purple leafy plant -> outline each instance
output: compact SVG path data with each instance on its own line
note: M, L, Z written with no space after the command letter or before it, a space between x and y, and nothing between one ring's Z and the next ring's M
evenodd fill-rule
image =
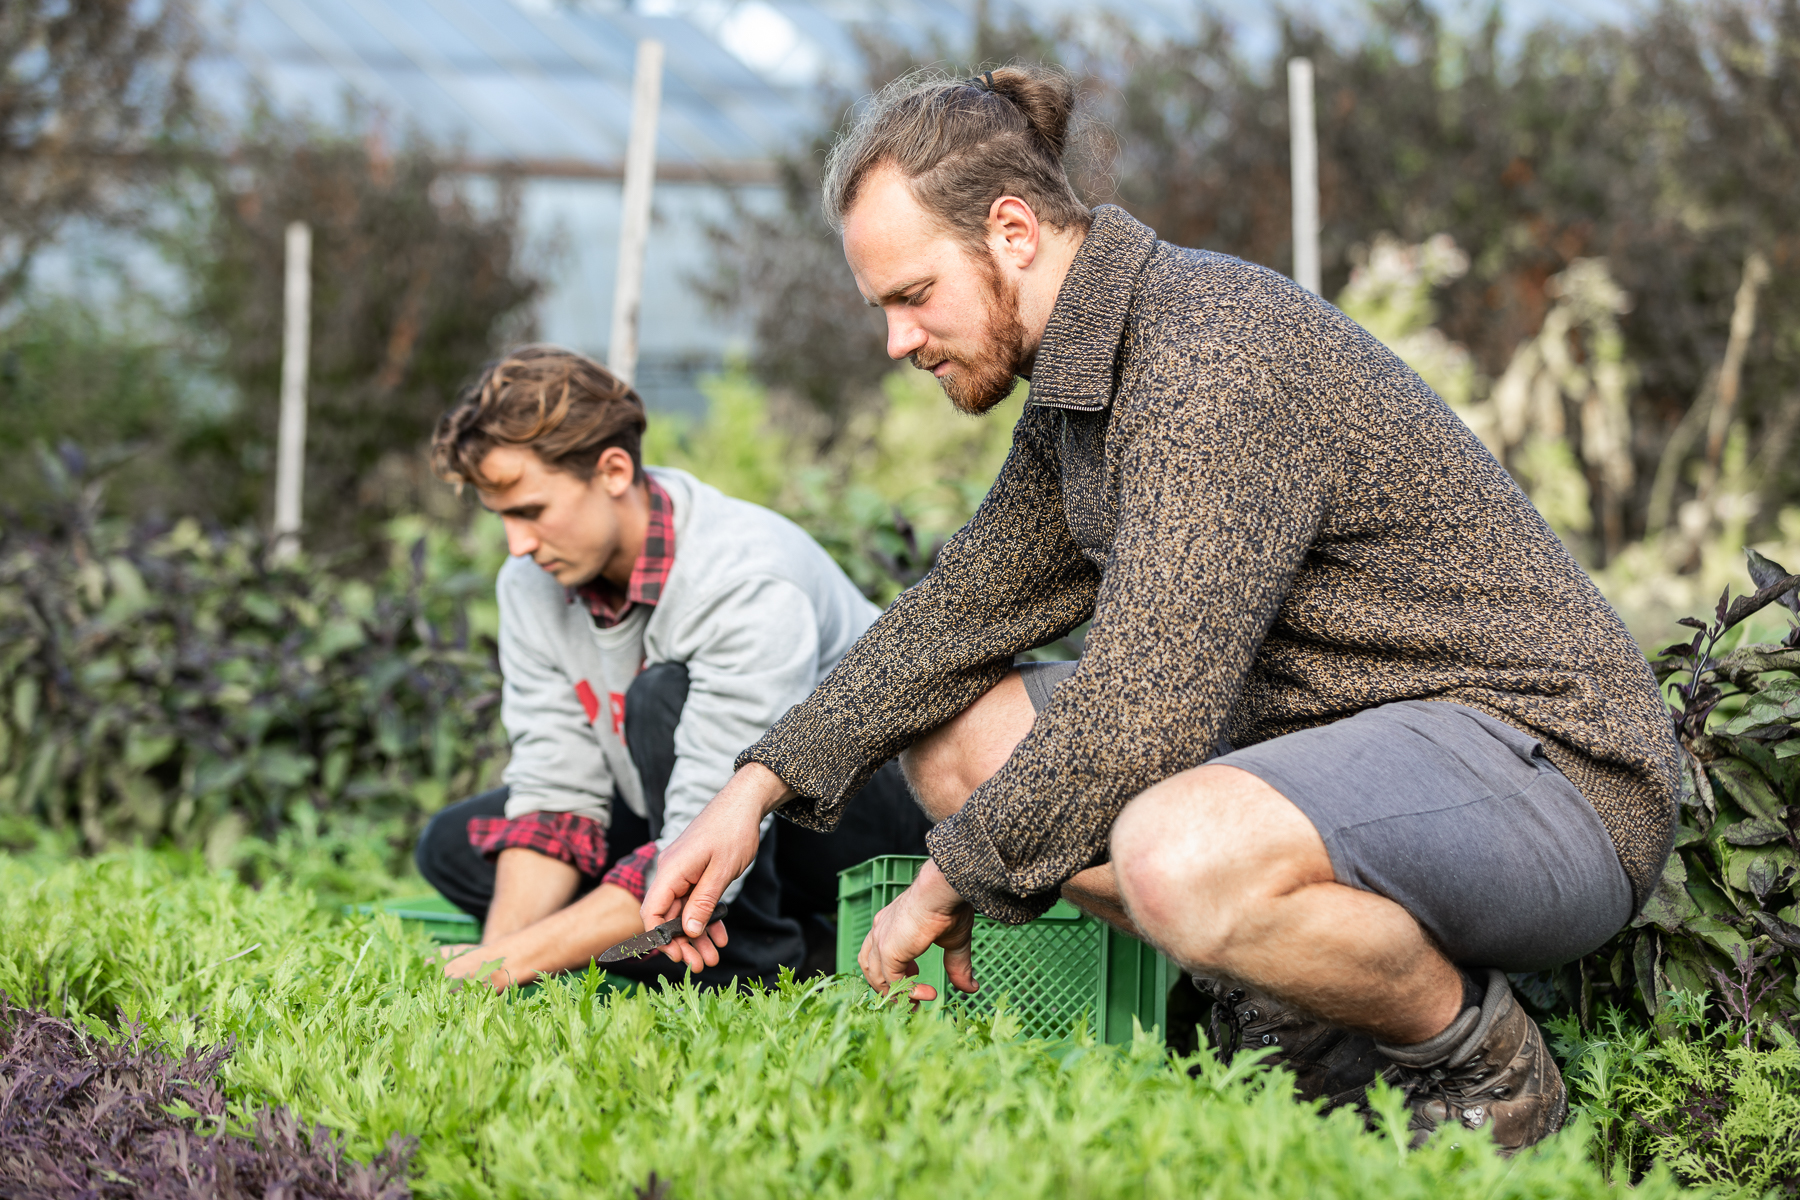
M217 1076L232 1047L228 1044L174 1056L163 1047L146 1044L141 1027L127 1027L125 1039L116 1043L94 1038L71 1022L16 1005L0 993L0 1194L12 1200L73 1200L229 1198L276 1200L404 1200L411 1195L407 1177L414 1142L396 1136L370 1164L347 1159L339 1139L323 1127L306 1128L286 1107L262 1110L247 1129L234 1129Z

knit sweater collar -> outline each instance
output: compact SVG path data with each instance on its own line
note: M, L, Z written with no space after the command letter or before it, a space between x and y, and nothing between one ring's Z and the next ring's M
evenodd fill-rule
M1096 207L1087 237L1075 256L1059 292L1036 356L1028 403L1079 411L1102 411L1112 403L1117 380L1116 361L1138 277L1157 245L1155 232L1115 205Z

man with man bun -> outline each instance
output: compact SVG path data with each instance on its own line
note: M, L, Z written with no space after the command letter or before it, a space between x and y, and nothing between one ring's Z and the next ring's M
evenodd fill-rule
M1653 676L1622 624L1500 464L1412 370L1335 308L1269 269L1163 242L1119 207L1082 205L1061 164L1074 96L1062 77L1014 67L966 80L913 74L873 98L830 154L823 199L864 299L887 314L889 354L934 373L957 409L981 414L1026 377L1032 389L1006 464L978 513L812 693L739 757L734 778L667 850L643 906L646 921L681 913L696 934L724 885L752 860L765 813L827 829L874 769L896 756L932 818L931 859L910 888L879 914L858 961L876 989L903 982L926 947L943 945L950 981L972 992L971 914L1028 922L1061 896L1152 942L1194 973L1234 1044L1269 1048L1306 1094L1349 1103L1379 1074L1407 1089L1419 1140L1442 1124L1487 1130L1509 1152L1553 1134L1567 1111L1561 1075L1502 973L1563 963L1601 946L1653 890L1672 843L1679 752ZM1092 620L1078 664L1015 666L1015 656Z

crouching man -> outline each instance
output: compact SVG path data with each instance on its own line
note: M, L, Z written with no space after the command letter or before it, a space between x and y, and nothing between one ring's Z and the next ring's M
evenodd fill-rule
M1062 896L1145 937L1195 973L1236 1040L1273 1051L1307 1095L1350 1101L1380 1072L1408 1090L1419 1137L1442 1124L1488 1129L1509 1150L1554 1133L1567 1110L1559 1069L1501 973L1566 962L1602 945L1653 890L1672 844L1678 746L1649 668L1620 621L1500 464L1413 371L1335 308L1268 269L1168 244L1116 206L1089 210L1073 195L1060 159L1074 97L1060 78L1009 68L968 81L909 76L872 101L829 159L825 201L864 299L887 314L890 354L932 371L960 410L982 413L1026 375L1032 386L1009 459L976 516L806 699L740 757L740 771L662 858L645 919L681 912L695 935L724 886L755 858L759 822L778 807L797 821L829 828L877 766L899 754L934 826L931 864L877 919L859 961L877 989L905 980L935 941L957 986L971 991L971 911L1024 923ZM1014 669L1014 656L1093 620L1075 667Z
M637 394L591 359L555 347L525 346L490 366L440 423L433 444L435 467L449 481L472 484L505 525L511 557L499 576L502 718L512 745L503 788L453 805L434 817L416 849L419 870L444 896L483 922L483 942L450 958L447 973L468 978L489 965L496 988L577 966L645 928L638 909L659 855L731 775L735 754L817 684L878 613L812 538L778 514L726 496L682 471L642 466L639 442L647 420ZM777 837L764 821L762 848L722 893L730 915L698 939L695 966L702 984L770 979L804 959L803 920L835 906L836 870L882 853L922 853L926 821L892 768L861 789L868 818L829 836L796 827ZM649 978L676 969L657 957L612 969Z

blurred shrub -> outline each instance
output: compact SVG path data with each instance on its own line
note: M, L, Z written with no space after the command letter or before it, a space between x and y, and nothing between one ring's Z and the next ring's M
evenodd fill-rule
M450 521L469 511L429 475L421 446L458 389L504 343L527 335L540 283L525 265L516 193L506 181L469 180L454 173L455 155L416 138L390 152L369 123L355 115L337 132L259 114L248 120L229 158L189 146L166 181L156 240L183 278L179 302L136 293L97 306L35 293L0 313L0 400L9 418L0 434L0 471L16 482L3 499L11 519L44 526L38 448L78 447L84 475L106 474L107 488L95 502L112 515L190 517L235 527L266 517L272 489L282 338L285 227L300 219L314 228L304 540L313 549L360 554L359 572L379 569L380 524L398 513L423 511Z
M1717 516L1748 501L1751 540L1767 537L1783 505L1800 500L1800 339L1800 283L1791 199L1800 192L1800 91L1788 85L1800 63L1800 6L1786 0L1662 1L1610 23L1544 21L1508 29L1503 5L1462 15L1416 0L1361 5L1351 20L1325 22L1299 7L1282 17L1279 38L1240 42L1219 6L1203 6L1188 29L1153 33L1125 15L1029 13L1002 26L977 18L974 46L871 47L869 90L922 61L994 65L1014 59L1060 62L1079 83L1095 153L1072 157L1071 174L1089 200L1121 204L1169 240L1291 270L1287 57L1310 56L1316 75L1325 294L1340 296L1360 268L1379 273L1385 250L1451 237L1464 259L1427 288L1434 326L1468 361L1433 383L1467 408L1486 393L1457 397L1453 377L1490 379L1509 466L1534 485L1596 565L1678 522L1691 501ZM817 216L817 142L792 156L785 204L778 214L732 221L716 229L713 295L751 317L758 339L757 377L836 414L850 412L885 365L879 325L857 307L835 238ZM1722 461L1732 436L1746 440L1756 469L1731 488ZM1713 528L1702 512L1671 569L1690 572ZM1758 308L1740 303L1749 264L1766 262ZM856 96L836 96L823 125L836 128Z
M0 188L0 308L12 301L27 277L34 257L71 220L129 228L142 222L147 189L138 188L148 168L161 166L171 141L187 131L195 113L190 66L202 45L196 15L186 0L8 0L0 10Z
M1653 894L1628 927L1598 951L1573 964L1518 979L1522 991L1540 1010L1575 1009L1584 1024L1603 1002L1630 1010L1667 1033L1674 1032L1682 995L1713 995L1715 1016L1764 1035L1777 1026L1790 1043L1800 1026L1800 806L1800 576L1751 551L1750 571L1757 590L1734 600L1722 595L1710 622L1686 617L1694 637L1663 649L1653 666L1668 695L1683 752L1675 849ZM1780 643L1733 644L1752 615L1771 609L1789 618L1789 629Z
M374 822L401 846L445 799L478 790L495 779L505 746L497 722L496 612L491 585L500 558L486 523L465 539L402 521L390 527L391 563L377 583L340 577L315 558L272 570L256 534L209 532L190 519L165 529L76 520L58 537L0 530L0 821L14 845L30 845L37 822L74 833L88 850L139 840L203 849L215 865L238 861L246 834L273 840L252 857L279 862L307 848L282 845L279 832L289 820L318 843L312 809L337 821Z
M233 525L258 518L271 502L282 339L285 227L298 219L312 226L312 302L304 539L314 548L362 550L379 541L379 523L395 513L436 507L446 518L459 510L426 469L421 446L457 391L502 344L530 334L530 308L542 285L524 264L517 193L506 181L471 181L455 173L455 154L417 138L389 150L372 120L354 115L341 130L329 131L262 113L251 118L229 160L202 158L189 166L181 196L186 216L164 245L189 282L185 325L207 343L202 361L236 396L228 415L214 426L213 469L195 477L183 511Z
M209 436L210 415L178 353L162 335L66 298L36 298L15 310L11 322L0 331L0 447L0 476L8 481L2 502L12 519L38 524L54 514L59 490L53 477L63 471L65 457L78 458L83 477L103 477L111 492L139 511L184 511L188 502L190 456ZM58 448L64 452L51 460L45 454Z
M883 605L928 571L944 541L971 517L999 471L1011 443L1012 428L1022 411L1026 385L986 417L972 418L954 411L929 375L909 368L889 373L882 382L878 402L856 411L830 440L821 445L772 418L767 390L739 369L705 381L709 412L701 422L658 413L652 417L644 445L647 462L684 468L727 493L782 512L814 536L870 598Z
M735 320L750 317L754 349L747 365L761 383L793 394L835 430L878 391L893 365L885 352L885 323L880 313L862 304L838 240L824 220L819 203L819 180L825 144L820 140L812 154L780 160L782 202L778 207L754 206L733 195L727 218L702 226L712 254L706 271L693 273L687 281L718 315Z

